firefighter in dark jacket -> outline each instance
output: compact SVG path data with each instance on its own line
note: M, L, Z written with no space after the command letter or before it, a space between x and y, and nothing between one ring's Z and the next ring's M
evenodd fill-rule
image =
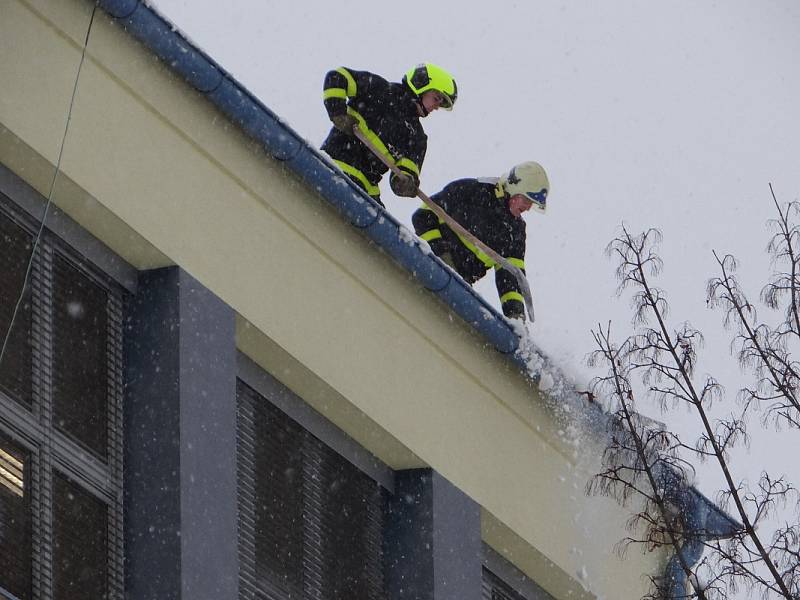
M516 166L500 178L462 179L450 183L441 191L430 198L452 218L490 248L524 271L525 267L526 225L521 215L531 208L544 213L549 189L548 178L543 168L537 162L525 162ZM412 222L417 234L429 244L434 253L455 270L471 285L483 277L490 268L494 268L496 284L504 316L525 320L524 300L516 278L467 240L460 237L438 218L427 206L423 206L412 215Z
M427 147L427 137L419 120L439 108L451 110L457 98L456 83L452 76L436 65L425 62L406 72L401 83L392 83L375 74L342 67L327 73L324 80L323 100L327 113L334 126L321 147L345 173L381 205L379 183L387 168L372 152L353 135L353 127L357 127L403 172L403 176L392 174L390 178L391 189L397 196L414 197L418 189L421 169Z

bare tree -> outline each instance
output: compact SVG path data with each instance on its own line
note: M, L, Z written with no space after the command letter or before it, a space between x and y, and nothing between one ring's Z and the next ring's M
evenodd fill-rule
M742 390L742 399L745 404L753 402L765 409L765 420L772 419L777 426L784 424L800 430L800 403L797 394L800 383L800 365L791 357L791 345L800 341L800 232L800 225L796 222L800 216L800 204L794 201L781 209L770 186L774 202L780 218L769 222L776 231L767 248L776 271L761 292L761 299L767 307L784 311L782 320L775 328L758 322L756 311L742 291L734 274L737 266L735 258L729 254L721 259L715 254L722 276L710 280L708 287L708 300L711 305L721 307L725 311L725 325L736 329L734 344L741 368L752 369L756 377L756 386Z
M697 377L695 368L704 337L686 321L673 329L668 323L668 304L664 292L651 283L663 266L656 250L662 236L654 228L634 237L626 229L608 245L607 253L617 259L618 293L632 291L634 333L617 347L610 339L610 328L593 332L598 349L590 358L590 364L605 364L609 372L593 382L593 391L614 407L611 440L604 457L606 469L590 483L590 491L610 495L625 503L634 495L644 498L644 508L631 519L632 530L644 524L644 536L624 539L624 548L635 542L650 547L671 545L693 590L681 596L667 582L655 580L649 597L726 598L741 587L764 597L800 598L800 566L798 562L799 525L786 523L765 539L758 527L789 502L797 503L797 490L782 478L772 478L765 471L754 490L734 476L730 462L733 446L748 442L747 426L753 406L767 404L771 422L797 427L797 365L791 360L790 341L800 338L800 320L795 302L800 301L797 246L800 230L791 224L790 215L800 215L800 207L790 205L776 222L779 230L768 247L776 261L790 265L771 280L762 295L768 306L779 307L788 299L781 325L773 329L755 322L755 311L741 292L732 272L736 264L731 256L718 261L723 275L708 282L708 302L726 309L726 323L737 327L735 342L741 366L754 368L757 384L741 392L737 411L726 418L711 418L712 405L725 399L723 389L712 376ZM693 459L716 461L725 483L719 501L741 521L741 527L726 541L700 535L707 551L697 566L686 562L680 549L687 536L696 535L682 518L668 490L685 488ZM657 401L663 411L687 405L697 418L701 433L693 445L685 445L676 435L635 415L631 375L639 375L643 392Z
M612 496L626 506L632 501L644 502L644 506L629 519L628 526L631 536L625 538L616 546L622 556L633 545L643 545L648 551L667 544L671 547L687 580L694 576L693 566L686 561L682 549L685 527L681 520L680 502L673 496L674 491L686 483L686 473L694 469L679 457L680 440L660 424L645 418L635 410L633 390L630 379L633 367L629 359L634 350L631 337L618 347L611 341L610 324L604 331L599 328L592 333L598 348L590 357L589 362L593 367L605 362L608 366L608 374L595 380L592 392L601 394L617 407L609 423L611 439L604 453L603 462L608 467L589 482L588 493ZM657 578L651 578L651 592L644 598L653 599L666 597L669 583ZM693 597L707 599L705 590L696 585L697 592Z

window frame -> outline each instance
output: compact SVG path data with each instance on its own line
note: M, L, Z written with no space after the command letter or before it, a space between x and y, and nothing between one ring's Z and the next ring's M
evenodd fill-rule
M255 511L253 503L255 498L254 456L250 454L254 449L251 445L243 456L238 440L245 436L252 436L255 431L239 429L242 423L253 423L253 412L249 402L241 403L238 392L239 382L251 390L275 410L281 413L307 436L314 439L314 443L353 468L382 490L384 510L388 511L389 497L394 494L394 471L306 403L240 351L237 355L237 433L237 483L238 537L240 568L240 598L253 598L260 589L256 576L255 535ZM303 529L318 531L321 526L320 518L324 510L319 514L315 511L306 516L307 523ZM303 472L318 472L319 465L303 463ZM319 586L321 573L313 570L311 587ZM310 488L306 473L303 479L303 494L316 492ZM375 526L374 513L369 511L368 528ZM382 581L386 583L386 563L381 565ZM309 541L307 530L304 535L304 549ZM311 545L316 549L311 552L318 555L322 547ZM308 450L307 440L301 445L304 453ZM311 456L319 458L320 454L311 450ZM248 473L241 472L247 468L252 470ZM381 538L381 549L385 542Z
M123 485L123 430L122 413L123 391L123 306L125 294L133 269L52 205L47 212L48 218L37 246L28 283L31 287L32 404L30 409L0 391L0 429L13 442L30 453L32 545L32 598L41 600L53 597L54 552L53 543L54 479L56 472L102 502L107 508L107 588L110 598L123 598L123 517L122 497ZM56 255L106 294L106 373L108 390L106 427L107 443L105 460L95 456L78 442L59 430L52 420L54 347L53 316L53 267ZM0 163L0 217L9 219L35 239L40 227L36 217L45 213L45 200ZM98 264L112 266L113 274L99 270ZM82 250L94 256L90 259ZM65 234L69 242L58 234Z
M510 600L554 600L552 596L505 558L484 542L483 547L482 573L481 577L482 587L481 594L483 600L491 600L494 587L492 578L498 581L501 587L500 591L506 596L511 595Z
M394 473L392 469L294 393L242 352L237 352L237 377L319 440L378 483L391 494L395 492Z

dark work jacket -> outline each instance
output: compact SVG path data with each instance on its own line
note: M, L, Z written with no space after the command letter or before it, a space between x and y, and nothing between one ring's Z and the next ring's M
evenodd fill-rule
M490 248L523 270L526 242L526 224L522 218L515 218L508 209L508 199L500 190L497 178L473 179L460 179L449 184L441 191L430 198L463 227ZM424 207L417 210L411 217L416 233L430 244L433 251L439 256L448 251L452 256L455 268L465 281L472 284L484 276L490 268L495 268L495 280L503 311L506 316L519 317L524 314L524 301L516 278L506 270L496 267L494 261L485 256L481 259L481 253L468 242L463 241L430 210Z
M387 149L399 168L412 175L418 182L427 147L427 137L422 127L417 110L417 97L405 84L391 83L379 76L368 72L342 68L328 72L325 78L323 94L325 107L330 117L348 112L360 120L362 132L374 134ZM361 172L370 184L377 186L387 168L367 147L354 137L332 128L321 148L335 160L340 161Z

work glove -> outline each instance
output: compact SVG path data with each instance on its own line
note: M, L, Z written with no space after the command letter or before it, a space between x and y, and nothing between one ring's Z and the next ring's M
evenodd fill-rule
M399 175L392 173L390 180L390 186L392 190L397 196L406 197L415 197L418 189L416 180L411 174L405 174Z
M351 115L346 113L335 115L331 118L334 127L348 135L354 135L354 128L357 124L357 119Z
M523 324L526 320L525 311L524 305L520 302L510 302L503 306L503 312L507 318L522 320Z

